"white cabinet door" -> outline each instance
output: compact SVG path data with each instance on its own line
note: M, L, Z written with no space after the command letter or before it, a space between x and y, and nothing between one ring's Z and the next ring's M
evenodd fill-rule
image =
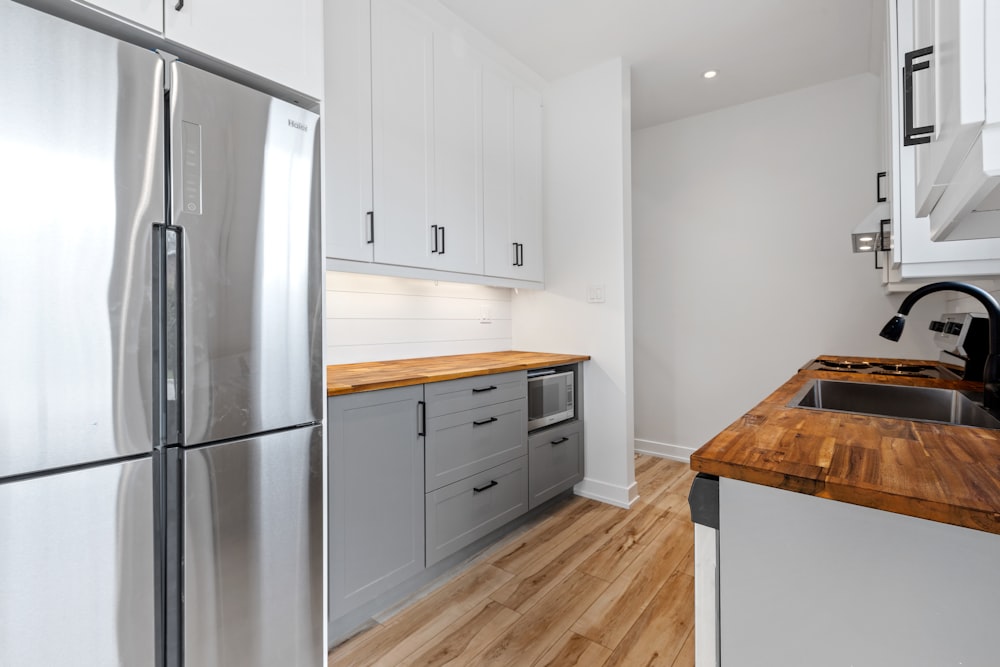
M519 244L519 262L513 277L540 282L543 278L542 215L542 120L541 97L537 92L515 86L514 93L514 214L512 239Z
M483 80L484 201L484 247L485 273L492 276L511 277L514 271L517 255L511 224L514 216L513 115L513 83L488 68L484 71Z
M374 258L376 262L408 266L429 266L436 237L432 231L431 190L433 175L433 29L429 22L405 4L396 0L372 0L372 72L374 207L376 217Z
M932 54L915 59L914 63L927 63L929 67L912 73L915 125L933 127L933 131L914 147L916 178L916 214L922 217L930 214L972 145L985 119L984 70L984 0L915 0L914 5L914 45L915 49L932 48Z
M484 210L486 274L541 282L543 277L542 266L541 187L541 100L537 93L518 86L500 74L487 70L484 74L483 92L484 180Z
M77 4L90 7L95 7L150 29L158 33L162 32L163 24L164 0L94 0L90 1L72 0Z
M893 237L892 266L898 268L902 279L921 279L1000 274L1000 239L963 240L938 243L931 240L929 217L918 217L915 208L915 164L914 146L902 146L903 114L902 67L904 54L913 50L913 5L911 0L901 0L889 4L891 12L889 26L895 26L895 31L890 33L892 62L889 69L895 74L890 79L892 112L891 125L893 147L892 162L892 233Z
M170 40L317 98L322 96L323 83L322 0L244 0L240 2L212 0L164 0L164 36Z
M369 0L331 0L325 4L324 13L326 51L323 117L325 163L326 257L369 262L373 259L375 222L372 183L372 136L370 6Z
M432 252L426 265L430 268L467 273L483 274L482 215L482 65L460 37L441 32L434 38L433 69L433 171L432 225L436 225L440 238L432 242Z

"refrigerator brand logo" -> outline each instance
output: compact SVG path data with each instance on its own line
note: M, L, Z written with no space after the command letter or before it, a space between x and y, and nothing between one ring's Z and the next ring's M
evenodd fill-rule
M307 131L308 127L304 124L288 118L288 125L293 128L303 131Z

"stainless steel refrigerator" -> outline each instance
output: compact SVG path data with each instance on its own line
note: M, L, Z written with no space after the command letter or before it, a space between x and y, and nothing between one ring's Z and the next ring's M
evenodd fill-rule
M322 663L322 420L321 281L317 115L297 106L12 2L0 0L0 665L318 665Z

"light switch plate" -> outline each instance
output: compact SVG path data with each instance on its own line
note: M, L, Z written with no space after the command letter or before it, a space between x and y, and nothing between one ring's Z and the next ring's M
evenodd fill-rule
M605 284L599 284L597 285L589 285L587 289L587 299L588 303L605 303Z

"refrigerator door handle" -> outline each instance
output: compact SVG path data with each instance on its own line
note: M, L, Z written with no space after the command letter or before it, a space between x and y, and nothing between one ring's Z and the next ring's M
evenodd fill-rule
M155 223L153 238L153 354L156 361L154 365L154 447L158 449L180 443L180 414L181 364L180 327L182 318L180 292L182 285L181 228Z

